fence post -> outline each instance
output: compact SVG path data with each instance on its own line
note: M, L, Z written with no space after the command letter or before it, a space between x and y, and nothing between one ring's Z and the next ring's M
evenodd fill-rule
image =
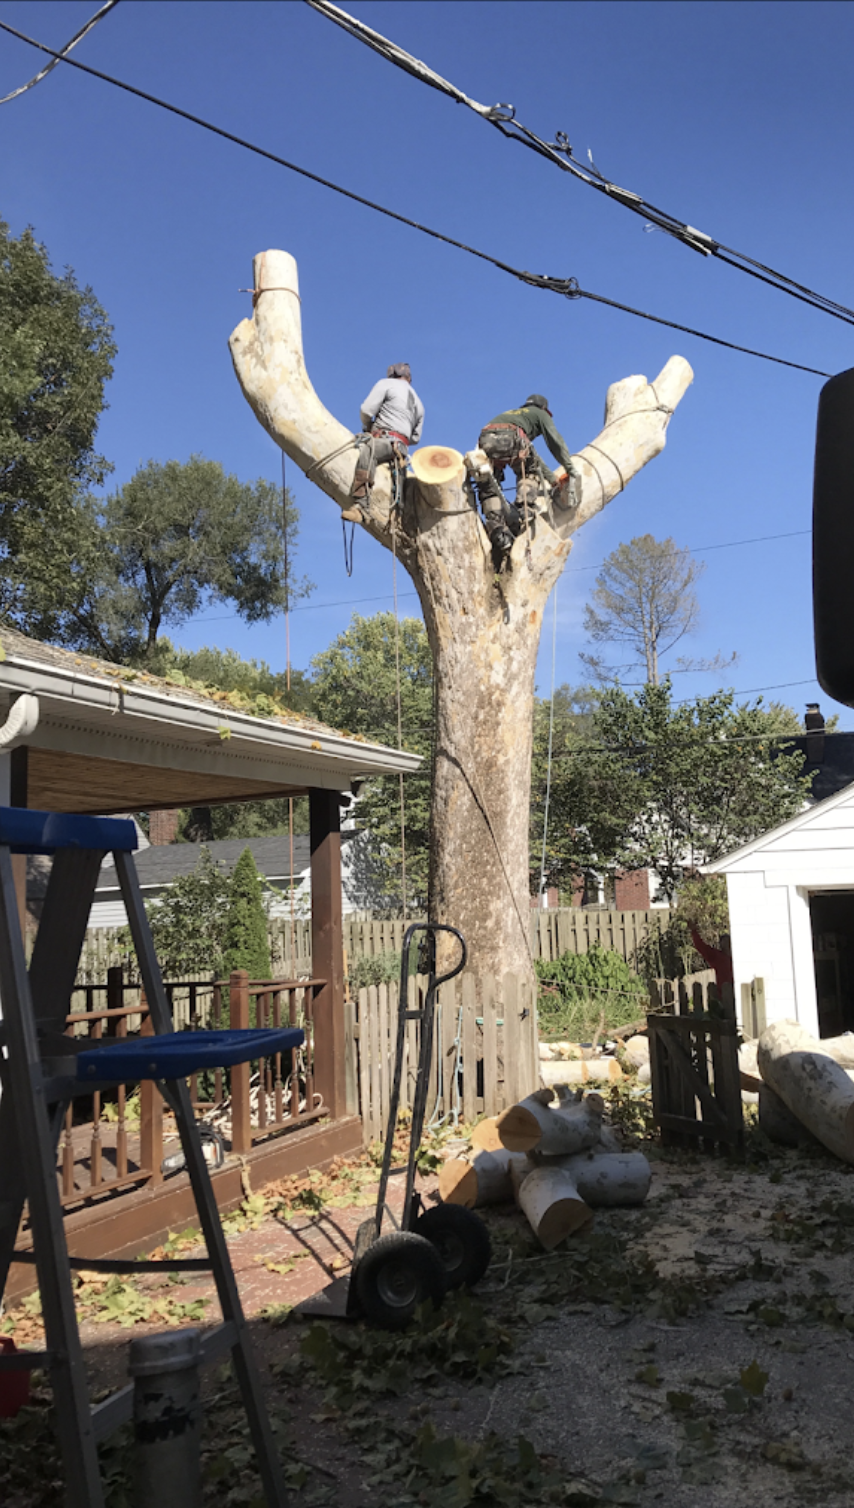
M142 1080L140 1084L140 1160L142 1167L147 1167L150 1171L148 1186L153 1187L162 1183L163 1139L163 1100L153 1080ZM140 991L140 1009L143 1014L140 1031L141 1036L153 1035L153 1025L147 1010L146 992L143 987Z
M232 1119L231 1149L233 1153L244 1154L251 1151L250 1063L234 1064L231 1069L231 1097ZM229 983L230 1028L244 1030L249 1027L249 982L247 970L238 970L231 973Z
M123 970L121 966L112 966L107 971L107 987L106 992L108 1009L121 1009L124 1002L124 989ZM106 1025L106 1035L113 1036L117 1034L120 1018L108 1018Z

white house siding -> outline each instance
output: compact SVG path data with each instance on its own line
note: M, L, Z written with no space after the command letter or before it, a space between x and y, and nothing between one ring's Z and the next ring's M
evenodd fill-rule
M725 874L727 879L737 1007L740 1011L741 987L758 977L764 979L767 1021L794 1017L810 1032L819 1034L810 907L810 896L826 891L854 890L854 785L849 787L811 808L732 855L709 866L707 872Z

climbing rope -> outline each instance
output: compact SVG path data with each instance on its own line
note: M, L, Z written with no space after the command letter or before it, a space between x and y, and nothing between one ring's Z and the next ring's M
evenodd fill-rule
M556 656L558 578L553 589L553 617L550 706L547 764L547 777L544 813L539 895L542 899L545 888L548 822L549 818L551 784L555 699Z
M393 593L395 632L395 662L397 729L398 748L402 748L402 715L400 653L400 639L397 584L397 511L394 506L390 520L391 526L393 569ZM404 782L404 776L401 770L399 776L400 829L401 845L401 891L403 918L405 924L407 917L406 833ZM399 488L397 482L393 480L393 497L402 491L402 481ZM392 469L393 479L398 474L399 468L393 464Z

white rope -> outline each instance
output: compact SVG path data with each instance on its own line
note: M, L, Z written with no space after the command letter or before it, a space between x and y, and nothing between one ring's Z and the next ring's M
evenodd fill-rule
M545 887L546 855L552 769L556 664L557 610L558 582L556 581L553 591L553 616L550 708L547 765L547 780L545 801L539 894L541 900Z

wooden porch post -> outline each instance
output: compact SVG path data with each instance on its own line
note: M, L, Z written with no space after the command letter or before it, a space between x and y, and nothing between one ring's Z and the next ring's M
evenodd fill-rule
M315 997L314 1010L315 1035L314 1058L315 1084L334 1119L346 1114L344 989L341 869L340 852L340 808L338 792L312 788L309 792L312 920L312 976L326 981Z
M28 747L24 745L11 750L10 759L10 786L9 805L15 807L28 808ZM25 951L27 947L27 856L23 854L12 855L12 867L18 906L18 915Z

